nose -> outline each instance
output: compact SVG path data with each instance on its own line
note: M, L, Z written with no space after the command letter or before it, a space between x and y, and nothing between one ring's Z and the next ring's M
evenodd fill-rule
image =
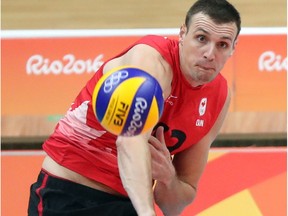
M203 55L203 57L209 61L213 61L215 58L215 52L216 50L214 45L212 44L208 44L210 45L207 45L206 49Z

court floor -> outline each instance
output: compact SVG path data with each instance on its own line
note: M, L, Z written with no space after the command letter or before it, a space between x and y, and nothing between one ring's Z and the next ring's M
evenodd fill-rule
M287 147L246 147L244 148L215 148L211 149L207 166L201 180L197 197L193 204L187 207L181 216L227 216L286 216L287 208L287 151ZM22 216L26 215L30 184L35 181L45 154L43 151L2 151L1 158L2 177L1 178L1 194L2 216ZM162 216L162 215L156 205L157 215Z

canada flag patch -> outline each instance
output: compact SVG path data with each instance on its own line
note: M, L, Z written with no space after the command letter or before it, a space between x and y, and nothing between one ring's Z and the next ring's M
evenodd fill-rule
M199 115L202 116L205 114L207 105L207 98L202 98L199 105Z

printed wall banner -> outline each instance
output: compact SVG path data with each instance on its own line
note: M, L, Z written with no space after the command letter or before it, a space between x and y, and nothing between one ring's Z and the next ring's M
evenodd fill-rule
M287 70L287 35L244 35L239 38L239 45L236 51L234 59L234 76L233 81L235 89L234 94L235 111L281 111L286 112L286 106L287 97L286 92Z
M168 29L147 30L138 31L134 30L101 30L88 33L83 30L68 32L70 31L51 31L47 32L35 31L3 31L1 40L2 46L2 111L1 116L8 120L18 116L60 116L64 114L80 90L93 75L101 65L105 61L117 54L129 45L147 33L152 34L153 32L173 38L178 38L176 29ZM287 52L286 47L287 36L285 30L276 28L268 29L244 29L239 37L234 55L229 60L222 72L227 79L232 92L232 101L229 112L286 112L286 102Z

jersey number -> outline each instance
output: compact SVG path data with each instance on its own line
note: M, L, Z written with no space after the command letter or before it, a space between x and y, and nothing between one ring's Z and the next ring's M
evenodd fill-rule
M180 148L186 139L186 135L183 131L175 129L174 128L171 132L171 138L176 138L178 140L175 145L167 147L170 153L179 148ZM156 131L158 127L162 126L164 128L164 132L166 132L170 129L169 128L165 123L160 122L155 126L153 131Z

